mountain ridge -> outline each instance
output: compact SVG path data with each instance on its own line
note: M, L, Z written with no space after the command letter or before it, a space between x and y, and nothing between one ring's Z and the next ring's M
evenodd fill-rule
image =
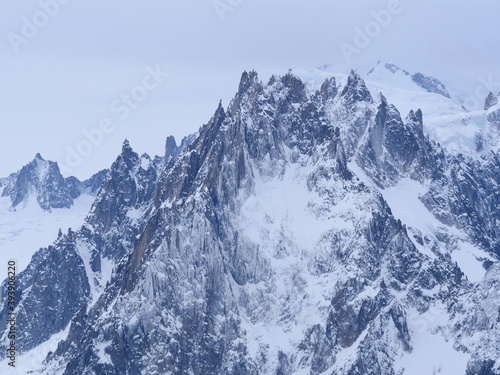
M25 207L32 196L35 198L38 205L45 211L49 211L60 208L70 208L73 204L73 200L77 198L83 194L96 195L98 190L107 171L103 170L98 172L85 181L81 181L74 177L64 178L60 172L57 162L46 161L38 152L34 159L23 167L17 172L15 172L0 181L0 188L2 188L2 197L10 197L12 210L17 208L22 202Z
M375 100L363 79L353 70L342 87L330 77L314 92L294 73L272 77L265 86L253 70L242 74L237 94L225 110L221 104L194 140L176 154L176 142L167 141L164 167L134 153L127 141L109 172L88 218L79 231L65 235L42 253L56 254L54 263L32 262L32 271L19 276L23 292L21 303L43 307L46 292L32 289L34 275L49 273L62 249L75 257L63 258L84 282L67 297L66 304L52 303L55 311L70 311L63 319L70 326L68 335L40 368L42 374L204 373L209 374L406 374L424 346L444 337L440 345L451 355L437 363L444 371L491 375L500 374L499 352L494 343L500 329L496 307L500 300L492 287L500 278L498 262L500 233L495 228L499 217L498 156L493 150L477 159L454 156L424 133L425 115L417 107L403 120L399 112L383 95ZM401 198L401 184L409 179L426 191L411 196L433 219L425 218L424 225L395 217L397 199ZM470 253L483 270L479 281L470 281L455 259ZM45 337L64 329L60 322ZM51 279L65 281L66 275L51 275Z

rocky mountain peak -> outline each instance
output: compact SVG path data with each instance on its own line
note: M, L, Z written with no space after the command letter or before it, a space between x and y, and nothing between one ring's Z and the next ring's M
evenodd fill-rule
M500 94L498 95L492 94L491 90L485 99L485 101L484 110L488 110L492 107L498 104L498 99Z
M121 155L127 158L134 155L135 154L131 146L130 145L130 141L129 143L128 139L125 139L122 145Z
M328 100L333 99L335 98L338 92L338 88L337 86L335 77L333 77L326 79L322 84L319 91L319 92L321 96L324 101Z
M244 71L241 76L238 92L243 93L247 91L252 87L261 87L261 82L259 81L258 74L255 70L251 70L250 72Z
M281 81L285 90L288 92L288 99L293 103L297 103L302 102L307 99L307 92L306 87L304 83L300 78L289 72L281 78Z
M421 73L416 73L411 76L413 81L419 86L429 92L438 94L448 98L450 98L450 95L445 86L442 82L435 78L426 76Z
M96 195L104 177L105 171L99 172L83 182L72 176L65 178L62 176L57 163L43 158L39 152L32 161L27 164L17 172L12 174L3 181L3 185L2 196L11 198L12 208L21 208L20 204L27 205L30 199L34 199L41 208L46 211L50 211L55 208L70 208L73 204L73 200L77 198L84 193L92 195Z
M38 152L33 161L24 166L21 170L9 176L2 193L2 196L10 196L13 209L23 202L27 205L30 196L34 198L43 210L49 211L53 208L69 208L73 202L72 197L65 180L61 174L57 163L44 160Z
M166 140L165 149L165 160L167 161L172 158L173 158L177 150L177 144L175 138L172 136L168 136Z
M405 122L415 129L416 133L418 134L419 138L423 138L424 134L423 129L423 114L420 108L415 111L411 109L408 115L407 114L406 120Z
M359 102L365 102L372 103L373 101L372 97L363 79L353 69L351 71L346 84L341 92L341 96L349 99L352 103Z

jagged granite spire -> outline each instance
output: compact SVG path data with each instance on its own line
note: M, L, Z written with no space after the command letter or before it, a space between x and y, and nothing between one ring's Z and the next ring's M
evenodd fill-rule
M330 77L332 78L327 79L323 82L319 91L319 93L324 101L329 100L331 100L335 98L338 92L338 88L337 86L335 77Z
M372 97L363 79L352 69L348 78L347 83L344 87L341 93L341 96L348 98L349 101L354 102L359 102L363 101L365 102L372 103L373 101Z
M242 93L246 91L251 87L255 85L259 85L260 83L257 72L253 70L249 72L245 71L242 73L239 85L238 92Z
M176 155L177 150L177 146L175 138L172 136L168 136L166 140L165 149L165 159L167 162Z

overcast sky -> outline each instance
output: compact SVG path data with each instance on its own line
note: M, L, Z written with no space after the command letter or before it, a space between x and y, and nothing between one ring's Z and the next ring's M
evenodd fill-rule
M279 0L186 0L180 1L150 0L133 1L119 0L51 0L29 1L0 0L0 177L14 172L40 152L44 158L58 161L65 169L65 174L85 178L98 170L109 166L119 153L123 140L127 138L138 153L162 154L166 136L172 134L178 139L195 131L209 120L221 98L226 106L234 94L243 70L256 69L264 81L273 73L283 74L290 68L311 69L327 63L344 64L355 66L363 61L393 61L405 68L422 70L432 67L470 77L494 75L499 79L500 35L497 30L500 3L496 0L463 1L449 0L361 0L355 1L311 0L307 1ZM358 29L369 33L368 40L360 40Z

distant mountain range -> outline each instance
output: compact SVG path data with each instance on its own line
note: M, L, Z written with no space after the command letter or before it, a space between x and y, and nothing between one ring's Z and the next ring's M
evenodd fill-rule
M96 195L108 170L102 170L83 182L74 177L65 178L61 175L57 162L47 161L38 153L33 160L17 172L12 174L6 178L0 180L1 197L10 197L13 210L20 205L27 205L30 199L34 199L43 210L48 211L55 208L68 208L72 206L74 200L84 193L92 195Z

